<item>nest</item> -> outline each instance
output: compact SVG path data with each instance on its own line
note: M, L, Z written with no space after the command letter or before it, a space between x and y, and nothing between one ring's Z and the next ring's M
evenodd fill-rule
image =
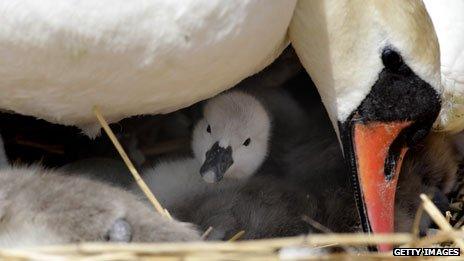
M45 260L141 260L145 259L164 260L279 260L342 259L366 258L370 260L397 259L390 253L384 253L368 252L366 246L384 243L407 247L450 246L454 244L460 245L464 234L461 230L451 230L447 231L443 229L433 236L419 239L411 233L401 233L380 235L356 234L324 234L285 238L231 242L202 242L180 243L137 243L125 244L103 243L84 243L61 246L50 246L37 248L0 250L0 257L5 259L26 260L24 259ZM351 251L340 253L332 253L324 250L333 247L340 247L350 249L366 249L363 251ZM450 259L459 259L459 257L446 257Z
M158 243L103 243L85 242L67 245L9 249L0 249L0 259L17 260L139 260L145 259L164 260L266 260L357 259L361 257L370 260L397 259L391 252L378 253L369 251L369 246L375 246L379 244L389 244L400 247L457 247L464 251L464 230L461 226L464 222L463 207L464 197L460 197L451 204L451 208L444 217L427 195L421 195L422 203L416 214L415 221L410 233L402 233L373 235L360 233L346 234L312 234L304 236L259 240L237 241L243 232L239 233L227 242L210 241L206 242ZM129 158L97 108L95 108L95 113L106 132L137 182L157 211L167 218L171 218L169 212L162 207L143 181ZM419 237L419 225L422 215L429 215L439 229L435 233L423 238ZM442 257L448 259L462 259L459 257ZM206 237L209 231L206 231L204 235ZM430 257L418 257L426 259Z
M368 247L380 244L389 244L400 247L458 247L464 252L464 232L462 228L452 227L447 217L443 216L431 200L425 195L421 195L422 203L416 214L415 221L411 233L401 233L372 235L363 233L341 234L313 234L304 236L259 240L237 241L244 231L238 233L228 241L165 243L82 243L59 246L51 246L17 249L0 249L0 258L10 260L127 260L318 260L323 259L330 260L349 259L347 260L362 258L366 260L398 259L390 252L369 252ZM418 237L419 220L425 211L439 227L438 232L433 235L421 238ZM462 260L458 255L448 257L440 257L452 260ZM168 212L164 212L167 218L170 218ZM420 259L427 259L430 257L416 257ZM203 234L206 238L209 229ZM338 253L334 253L333 249L338 249Z
M403 233L372 235L360 233L348 234L313 234L305 236L259 240L236 241L243 234L243 230L227 242L197 242L175 243L132 243L128 244L112 243L83 243L60 246L52 246L18 249L6 249L0 250L0 257L6 259L65 260L135 260L144 259L167 260L276 260L327 259L356 259L361 257L369 259L397 259L391 252L369 252L369 246L374 246L380 244L388 244L401 247L457 247L464 251L464 230L460 228L462 222L456 222L454 227L450 224L453 214L449 213L445 217L424 193L421 197L422 203L416 214L411 233ZM95 114L139 185L155 208L159 212L167 218L171 218L168 211L162 207L140 177L136 169L112 132L99 110L95 107ZM428 214L438 227L438 231L432 235L422 238L418 237L420 220L423 214ZM459 257L446 257L450 259L459 259ZM205 238L210 228L204 234Z

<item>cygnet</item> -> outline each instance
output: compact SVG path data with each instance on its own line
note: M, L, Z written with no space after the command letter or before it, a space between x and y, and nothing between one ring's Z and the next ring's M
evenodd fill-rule
M248 179L225 179L221 182L213 184L205 183L197 173L201 166L197 159L187 158L162 162L153 168L144 172L144 179L150 188L160 201L170 212L174 216L185 222L192 222L205 231L209 226L214 227L208 240L226 240L242 229L246 231L243 239L255 239L298 235L310 232L320 232L311 227L302 217L307 216L323 224L333 231L344 232L357 230L356 208L350 194L336 188L325 187L324 197L318 198L319 194L308 193L299 185L278 177L263 175L252 176ZM340 217L338 213L342 210L345 215Z
M199 172L205 181L209 183L217 182L221 180L225 177L230 178L243 178L251 176L261 165L264 161L268 153L269 141L271 130L271 120L268 113L259 101L250 95L240 92L229 92L213 98L206 103L203 111L205 116L195 125L192 140L192 147L195 157L202 165Z
M149 206L130 193L106 184L75 176L67 176L63 173L44 169L38 166L29 167L13 167L0 170L0 247L19 247L52 244L60 244L85 241L149 242L164 241L182 241L199 240L199 233L193 226L187 223L183 223L161 216Z
M206 182L212 183L217 182L225 178L247 178L256 173L263 173L267 175L280 176L284 175L293 164L292 159L284 156L298 144L306 141L310 126L305 113L283 90L268 90L265 92L252 94L239 91L233 91L222 94L211 99L205 104L203 111L203 118L199 120L194 129L192 140L192 147L195 158L201 162L200 174Z

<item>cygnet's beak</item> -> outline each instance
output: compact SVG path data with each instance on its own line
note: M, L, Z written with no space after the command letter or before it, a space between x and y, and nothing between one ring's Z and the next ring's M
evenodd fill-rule
M232 150L231 145L226 148L221 147L217 141L211 148L211 149L206 152L206 158L202 166L201 165L200 173L204 180L208 183L212 183L219 182L223 177L225 173L233 163Z

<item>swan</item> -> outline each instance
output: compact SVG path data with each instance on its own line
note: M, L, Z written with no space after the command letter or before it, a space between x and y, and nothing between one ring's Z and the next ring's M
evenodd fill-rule
M337 132L353 176L359 210L364 230L376 233L393 232L395 190L402 159L408 147L426 135L440 112L441 102L448 102L440 83L440 69L438 41L431 21L421 0L388 2L375 0L370 1L326 0L303 1L255 0L234 2L202 0L168 1L164 0L138 1L109 0L96 2L91 0L66 2L22 0L0 2L0 22L3 28L0 32L0 108L64 124L77 126L90 136L98 134L98 129L91 108L98 104L111 123L129 115L149 113L167 113L217 94L269 64L287 44L287 34L305 68L309 72L317 87ZM446 106L442 115L449 113Z
M298 1L289 31L290 39L303 65L310 75L318 89L342 145L346 161L350 167L359 211L364 231L372 231L376 233L391 233L394 228L394 205L396 188L402 161L408 149L425 137L432 127L441 109L442 89L440 82L440 62L438 42L433 26L422 1L397 1L393 2L377 1L321 1ZM379 250L388 250L390 245L380 245Z

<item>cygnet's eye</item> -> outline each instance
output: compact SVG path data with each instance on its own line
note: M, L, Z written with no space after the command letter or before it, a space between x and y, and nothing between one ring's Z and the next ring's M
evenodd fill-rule
M250 144L251 140L252 139L248 138L244 141L243 145L246 146L248 146Z
M210 125L208 125L206 131L209 133L211 133L211 129Z

